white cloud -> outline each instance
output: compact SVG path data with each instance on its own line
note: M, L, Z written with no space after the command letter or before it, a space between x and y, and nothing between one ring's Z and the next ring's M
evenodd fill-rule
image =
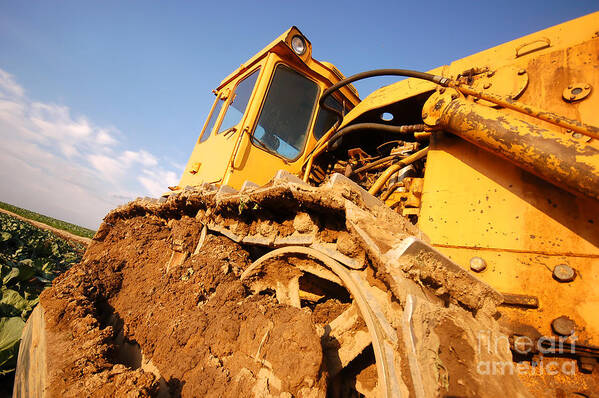
M141 172L144 173L138 177L138 180L152 196L158 196L165 192L166 186L161 182L168 182L167 186L171 186L175 185L178 181L178 175L174 172L161 169L145 169Z
M111 136L107 130L99 130L96 136L96 143L100 145L102 145L111 146L117 143L117 140Z
M139 163L145 166L156 166L158 163L157 159L151 154L144 150L141 150L137 152L128 150L123 152L121 156L121 161L126 164L130 165L134 163Z
M106 179L111 181L121 176L124 172L121 162L113 158L103 155L93 154L89 155L88 159L92 166Z
M24 96L24 90L21 86L17 84L13 77L13 76L1 69L0 70L0 98L3 97L9 98L12 97L20 97Z
M141 148L121 148L115 136L122 136L121 132L111 126L98 126L84 116L74 116L68 106L32 101L26 96L25 91L10 74L0 69L0 141L2 145L2 155L0 159L0 200L85 226L96 228L103 217L111 208L140 196L158 196L166 190L168 185L176 185L180 171L174 172L169 162L162 162L153 154Z

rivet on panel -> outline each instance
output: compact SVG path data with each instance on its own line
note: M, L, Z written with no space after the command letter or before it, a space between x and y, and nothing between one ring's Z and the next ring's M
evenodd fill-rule
M560 264L555 266L553 272L553 276L557 281L562 282L569 282L575 279L576 273L574 269L566 264Z
M564 336L569 336L573 334L575 330L576 325L573 320L566 316L560 316L552 321L551 326L554 332L559 335Z
M470 259L470 267L473 271L477 272L481 272L485 270L487 266L485 260L480 257L474 257Z

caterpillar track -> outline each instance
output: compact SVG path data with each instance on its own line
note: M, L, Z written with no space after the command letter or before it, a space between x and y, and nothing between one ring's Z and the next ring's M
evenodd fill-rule
M268 185L236 191L206 185L173 195L163 202L141 198L107 214L82 262L57 279L51 288L45 291L24 335L14 396L111 396L118 396L353 397L506 396L521 397L529 396L515 374L478 375L476 365L482 361L511 362L509 347L481 351L476 333L482 331L497 338L505 337L493 316L503 296L431 248L415 227L345 177L337 174L320 187L312 187L291 175L281 171Z

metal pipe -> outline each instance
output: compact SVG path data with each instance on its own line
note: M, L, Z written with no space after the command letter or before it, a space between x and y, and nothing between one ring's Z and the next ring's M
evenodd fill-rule
M376 195L382 188L391 176L405 166L411 164L427 155L428 151L428 147L422 149L394 164L384 171L382 175L378 178L368 192L373 195Z
M565 128L599 140L599 128L594 126L588 125L572 119L550 112L541 109L530 105L524 104L511 98L475 90L469 87L457 85L455 88L464 94L469 95L494 103L503 107L517 111L550 123L560 127Z
M398 134L406 134L418 132L430 131L432 129L424 124L404 125L396 126L379 123L357 123L359 124L350 125L339 130L330 138L327 145L330 150L334 144L343 136L356 131L366 130L370 130Z
M397 182L399 183L395 183L379 198L384 202L385 202L397 188L404 186L404 183L402 182Z
M547 129L503 111L470 102L454 90L448 89L443 94L435 93L428 99L423 108L423 119L428 126L440 127L470 142L479 147L504 158L522 168L559 187L575 193L580 193L599 200L599 149L585 143L578 142L563 133Z
M304 172L303 179L304 182L308 182L314 158L315 158L327 148L326 143L329 138L334 134L339 123L337 122L326 132L324 136L319 139L309 155L308 155Z

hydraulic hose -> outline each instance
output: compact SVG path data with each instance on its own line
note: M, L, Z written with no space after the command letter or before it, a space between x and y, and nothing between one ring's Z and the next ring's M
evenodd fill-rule
M426 147L403 159L399 162L389 167L375 182L371 187L368 192L373 195L377 195L380 190L393 174L398 171L403 167L416 161L421 159L427 155L429 148L430 147Z
M429 81L442 86L446 87L450 81L450 79L440 76L428 73L418 71L403 69L378 69L376 70L366 71L351 76L338 82L324 91L319 101L319 105L337 115L337 118L339 122L343 116L340 111L325 104L325 99L340 88L355 81L361 80L372 77L381 76L397 76L417 78Z
M401 157L400 153L395 155L391 155L377 160L367 164L355 170L352 170L351 174L345 176L349 177L354 174L358 174L365 171L369 170L381 165L397 159Z
M424 124L420 124L396 126L389 125L378 123L359 123L345 127L337 131L328 141L328 149L331 149L335 143L337 141L343 136L354 131L365 130L374 130L391 133L404 134L419 132L429 131L432 129Z

